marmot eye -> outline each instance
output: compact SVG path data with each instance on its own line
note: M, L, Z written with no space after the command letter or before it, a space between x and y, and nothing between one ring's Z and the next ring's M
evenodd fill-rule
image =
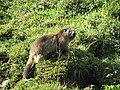
M64 29L65 33L67 30L68 29Z

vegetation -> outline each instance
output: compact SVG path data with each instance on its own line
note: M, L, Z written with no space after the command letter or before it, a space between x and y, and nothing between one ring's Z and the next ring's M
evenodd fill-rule
M0 0L0 77L1 89L4 90L10 89L17 90L34 90L38 89L43 90L76 90L80 89L89 90L95 89L112 90L116 90L120 89L120 29L120 4L119 0ZM28 59L29 51L31 43L37 38L41 35L54 33L64 28L69 28L67 27L74 29L77 33L76 37L69 45L70 50L63 55L62 53L60 57L51 57L49 60L43 61L38 64L33 64L31 68L31 72L29 73L29 77L32 77L32 80L26 82L22 79L22 75L24 67ZM3 88L2 83L6 80L9 80Z

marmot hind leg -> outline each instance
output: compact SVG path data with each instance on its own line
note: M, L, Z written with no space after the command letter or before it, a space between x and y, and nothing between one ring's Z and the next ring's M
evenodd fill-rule
M43 55L39 54L40 55L34 56L34 62L37 63L38 63L42 60L44 60L44 59Z

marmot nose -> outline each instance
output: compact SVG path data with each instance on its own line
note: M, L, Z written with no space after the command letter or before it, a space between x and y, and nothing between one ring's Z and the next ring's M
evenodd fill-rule
M73 34L74 38L76 35L75 31Z

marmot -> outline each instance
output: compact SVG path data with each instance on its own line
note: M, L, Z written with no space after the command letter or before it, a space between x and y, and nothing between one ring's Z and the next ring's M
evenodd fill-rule
M24 79L27 79L28 72L31 65L32 65L33 61L37 63L42 60L47 59L45 58L53 54L54 54L59 51L62 52L67 51L68 49L68 44L76 35L75 31L69 28L65 28L67 29L64 29L55 34L44 35L40 37L35 41L33 43L31 46L29 58L26 65L24 69L23 76Z

